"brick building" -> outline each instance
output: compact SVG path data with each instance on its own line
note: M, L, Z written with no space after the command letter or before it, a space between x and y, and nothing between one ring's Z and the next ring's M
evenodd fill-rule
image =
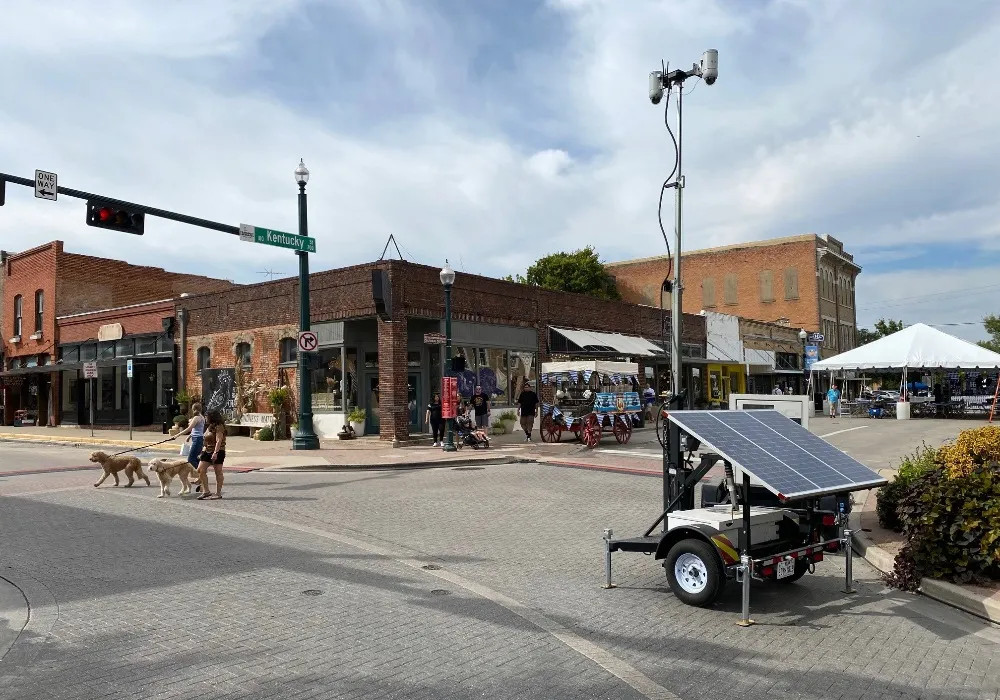
M444 294L437 268L401 261L391 260L311 274L311 326L319 336L318 368L311 370L316 432L329 437L341 429L346 411L358 406L367 412L366 432L379 432L384 439L402 439L423 428L423 409L442 378L443 345L425 343L425 334L443 332ZM510 406L522 378L537 379L539 364L555 356L627 357L614 346L614 334L659 340L670 315L656 308L559 292L458 272L452 293L453 341L454 352L467 358L467 370L460 378L460 393L469 394L476 382L495 398L496 406ZM226 394L237 361L247 369L250 377L267 387L285 383L297 392L295 342L298 307L298 280L285 279L177 300L182 381L191 395L199 395L206 404L222 406L233 399ZM703 317L685 315L683 339L689 370L704 357L705 326ZM390 323L377 316L373 297L372 270L386 271L392 295ZM580 347L573 342L569 328L608 332L610 346ZM667 361L664 355L631 358L641 365ZM540 386L543 397L550 387ZM257 408L266 409L260 397Z
M809 234L686 252L683 255L682 282L684 286L683 309L684 313L697 313L702 310L725 313L825 334L820 357L828 357L855 347L856 341L855 279L861 270L839 240L827 235ZM661 287L669 268L667 255L606 264L609 272L615 276L618 289L625 301L660 306ZM669 298L662 300L669 309Z
M127 383L124 378L124 364L132 356L137 366L137 416L143 422L152 422L151 409L166 399L162 386L173 387L173 374L162 366L165 360L172 368L173 346L170 330L173 319L173 298L185 293L232 288L231 282L184 274L171 273L159 268L133 265L126 262L64 252L63 242L56 241L19 253L0 252L2 285L2 341L4 364L0 377L4 409L4 422L10 423L17 415L42 425L89 422L89 412L80 408L90 403L89 384L81 381L82 362L97 361L100 374L95 386L96 420L100 423L128 424ZM159 388L151 390L150 380Z

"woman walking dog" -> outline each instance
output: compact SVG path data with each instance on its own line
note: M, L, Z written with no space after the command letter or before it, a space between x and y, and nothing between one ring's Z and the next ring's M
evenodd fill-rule
M198 469L199 483L203 492L197 500L218 500L222 498L222 489L224 480L223 471L223 464L225 459L226 431L225 421L221 414L213 411L208 417L207 429L204 435L204 449L201 454ZM208 470L210 466L214 468L216 485L216 493L212 494L208 487Z
M188 461L194 469L198 468L200 456L203 448L204 440L205 419L201 412L202 410L201 404L195 402L192 406L193 415L189 423L187 428L177 434L177 437L187 434L189 435L185 442L190 442L190 451L187 457ZM199 485L198 490L202 489Z

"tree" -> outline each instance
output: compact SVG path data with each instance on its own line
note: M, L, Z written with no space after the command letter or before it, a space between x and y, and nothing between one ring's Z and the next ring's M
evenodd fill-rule
M874 331L864 328L859 328L857 332L858 344L864 345L880 338L890 335L903 329L903 322L900 320L887 320L883 318L877 321L874 325Z
M609 300L617 300L621 298L616 286L614 277L608 273L595 250L588 246L582 250L554 253L539 259L527 270L525 278L518 274L515 278L508 275L504 280L521 282L551 290L581 293Z
M977 341L980 346L995 352L1000 353L1000 316L989 314L983 320L983 324L987 333L991 336L989 340L981 341Z

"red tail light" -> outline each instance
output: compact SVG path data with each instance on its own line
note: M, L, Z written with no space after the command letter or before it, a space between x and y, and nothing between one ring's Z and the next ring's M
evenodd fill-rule
M824 557L824 556L822 552L815 552L812 556L812 557L813 562L819 562L823 561Z
M822 525L828 527L837 525L836 516L832 514L824 514L822 517Z
M763 567L761 570L761 575L765 577L766 577L770 576L774 574L774 569L771 567Z

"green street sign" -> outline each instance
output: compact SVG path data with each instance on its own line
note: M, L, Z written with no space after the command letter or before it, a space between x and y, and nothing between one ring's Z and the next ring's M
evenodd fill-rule
M314 238L244 224L240 224L240 239L245 242L252 242L312 253L316 253L316 243Z

